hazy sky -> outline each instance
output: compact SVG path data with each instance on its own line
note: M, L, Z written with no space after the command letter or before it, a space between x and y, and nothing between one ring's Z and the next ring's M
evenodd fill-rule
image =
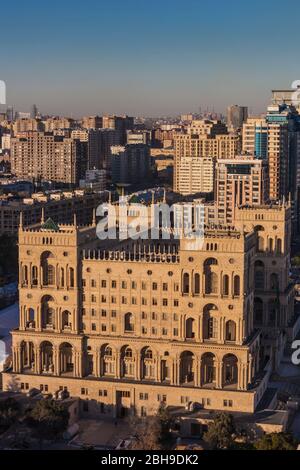
M0 79L5 80L7 87L7 102L22 111L29 111L31 104L35 102L43 113L78 115L100 113L127 113L133 115L165 115L198 110L200 105L222 111L231 103L246 105L255 112L263 111L268 102L271 88L289 88L293 80L300 79L299 37L300 0L178 0L59 0L43 1L29 0L3 1L1 5Z

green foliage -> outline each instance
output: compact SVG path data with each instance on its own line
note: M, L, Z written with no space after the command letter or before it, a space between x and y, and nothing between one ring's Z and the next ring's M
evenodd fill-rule
M165 404L166 403L161 403L157 413L157 417L159 421L161 428L160 435L161 433L160 440L164 440L168 438L170 433L169 434L169 430L172 425L174 421L173 417L172 416L168 410Z
M219 413L214 416L214 421L208 425L208 431L204 435L204 439L209 445L211 449L227 449L232 447L234 443L233 435L235 432L235 427L233 417L232 415L224 413Z
M33 408L28 411L26 419L27 425L31 428L33 436L40 439L41 443L45 439L55 439L64 432L68 425L69 413L65 406L50 399L44 399L36 402Z
M292 265L295 266L300 266L300 256L298 255L294 257L293 257L291 261L292 261Z
M137 450L161 450L161 426L160 421L157 416L152 417L148 417L140 420L133 421L134 436L135 438L132 444L132 449Z
M253 444L256 450L295 450L297 447L297 443L291 434L283 432L276 433L265 434Z
M8 398L3 400L0 400L0 427L3 429L8 428L17 421L21 414L21 407L18 401L11 397Z

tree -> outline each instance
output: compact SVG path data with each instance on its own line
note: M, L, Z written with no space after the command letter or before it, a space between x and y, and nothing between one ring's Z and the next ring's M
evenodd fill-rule
M257 450L295 450L297 447L297 443L291 434L283 432L275 433L265 434L254 443L254 448Z
M27 411L26 423L31 429L33 437L39 438L41 448L44 439L48 439L50 440L55 439L60 435L61 435L68 425L69 413L64 405L51 399L44 399L37 401L33 408Z
M157 416L152 417L148 417L138 421L133 421L134 433L135 438L132 445L132 449L137 450L161 450L161 443L160 445L161 438L161 424Z
M166 403L161 403L156 415L159 421L161 429L161 440L166 440L169 436L169 431L174 421L174 420L167 408L165 404Z
M21 414L21 407L19 402L12 397L9 397L3 400L0 400L0 426L2 429L6 429L17 422Z
M214 416L214 421L208 425L208 431L204 435L204 439L209 445L213 449L226 449L231 448L234 442L233 435L235 432L235 427L233 417L231 414L219 413Z

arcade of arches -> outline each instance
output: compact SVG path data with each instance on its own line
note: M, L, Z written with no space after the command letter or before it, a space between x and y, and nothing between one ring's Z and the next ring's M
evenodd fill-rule
M161 354L155 352L151 347L146 347L136 350L127 345L116 347L106 343L96 350L83 353L70 343L64 341L58 345L54 344L50 341L46 340L36 344L31 341L23 341L13 347L14 363L14 372L19 373L73 377L82 377L91 376L107 378L126 378L136 382L141 380L166 384L208 388L227 388L239 390L246 390L249 383L251 383L259 367L258 351L250 354L247 362L230 353L220 356L211 352L197 353L187 350L177 353L174 358L167 350Z

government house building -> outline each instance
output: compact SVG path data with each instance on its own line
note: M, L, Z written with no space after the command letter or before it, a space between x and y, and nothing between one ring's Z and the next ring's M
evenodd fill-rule
M185 240L125 240L108 243L97 238L95 217L90 225L79 227L75 218L71 225L57 225L51 219L25 228L21 219L19 230L19 280L20 316L19 327L12 331L12 368L3 373L3 389L17 388L25 392L33 388L55 395L59 390L67 390L71 396L80 397L84 410L94 416L108 415L119 417L135 414L142 416L154 414L162 403L180 409L193 402L208 410L227 410L253 413L267 392L270 374L277 367L286 345L297 332L293 288L289 281L291 221L291 209L288 201L271 206L238 207L233 226L206 225L202 249L190 250Z

